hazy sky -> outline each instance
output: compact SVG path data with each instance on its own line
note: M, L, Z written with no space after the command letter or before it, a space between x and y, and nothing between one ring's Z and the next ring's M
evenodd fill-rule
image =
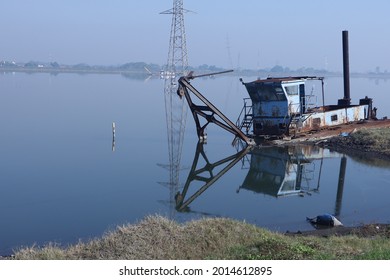
M330 70L342 70L342 30L349 30L350 58L351 71L362 71L379 69L390 71L390 0L353 1L345 0L270 0L266 1L258 0L184 0L185 8L195 12L185 14L185 21L189 62L193 66L204 64L214 65L227 68L236 66L253 69L271 67L278 64L295 69L302 67L326 68ZM26 62L30 60L47 61L55 61L66 64L87 63L93 65L113 65L141 61L160 64L166 63L168 50L171 21L171 15L158 14L172 7L173 0L0 0L0 60L11 60L19 62Z

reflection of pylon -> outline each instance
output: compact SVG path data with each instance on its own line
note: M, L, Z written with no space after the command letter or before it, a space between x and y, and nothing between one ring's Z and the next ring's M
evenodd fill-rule
M173 206L175 194L179 191L179 179L180 165L183 143L187 114L187 106L185 106L184 99L180 99L176 93L176 86L173 82L174 78L168 78L165 83L165 103L167 127L168 141L169 164L168 166L170 175L169 176L170 202ZM172 212L175 207L172 207ZM170 215L173 216L174 212Z
M186 75L188 71L188 63L184 25L184 17L183 0L174 0L172 9L161 13L164 14L172 14L172 22L168 58L168 62L165 71L165 79L164 91L166 115L168 140L169 166L170 178L168 183L170 191L170 203L174 206L174 198L179 189L179 180L180 164L183 142L187 113L187 107L184 101L176 93L177 85L175 77L182 75ZM174 207L171 207L172 212L170 216L174 216Z

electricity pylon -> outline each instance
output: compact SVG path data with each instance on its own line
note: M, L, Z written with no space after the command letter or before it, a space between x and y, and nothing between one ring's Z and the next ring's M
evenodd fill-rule
M183 0L174 0L172 9L163 12L160 14L172 14L172 21L171 28L169 49L168 56L168 60L165 71L166 76L167 75L175 76L180 75L186 75L188 71L188 60L186 42L186 38L184 20L184 13L189 11L183 8Z

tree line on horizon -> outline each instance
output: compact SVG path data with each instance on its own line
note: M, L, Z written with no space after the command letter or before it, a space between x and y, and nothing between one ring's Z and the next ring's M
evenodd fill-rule
M60 64L57 62L46 62L30 61L26 63L17 63L13 61L0 61L0 68L4 70L40 70L69 71L73 70L78 71L106 71L129 72L145 73L146 74L159 73L165 69L167 65L161 65L153 63L139 62L128 62L123 64L106 66L102 65L91 65L84 63L79 63L74 65ZM292 69L280 65L276 65L270 68L256 69L246 69L242 68L236 69L231 69L236 72L249 74L264 73L301 73L324 74L340 73L338 72L334 72L323 69L316 69L312 67L302 67L298 69ZM215 72L227 70L227 69L213 65L203 64L196 67L189 66L188 71L208 72ZM374 71L367 72L367 74L389 74L387 70L381 71L378 66Z

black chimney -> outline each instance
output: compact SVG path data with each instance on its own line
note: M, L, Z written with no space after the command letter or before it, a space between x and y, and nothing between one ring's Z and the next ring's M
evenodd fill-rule
M344 86L344 98L338 100L338 105L341 106L348 106L351 104L350 91L350 83L349 62L349 50L348 35L348 31L342 31L342 35L343 53L343 66Z

